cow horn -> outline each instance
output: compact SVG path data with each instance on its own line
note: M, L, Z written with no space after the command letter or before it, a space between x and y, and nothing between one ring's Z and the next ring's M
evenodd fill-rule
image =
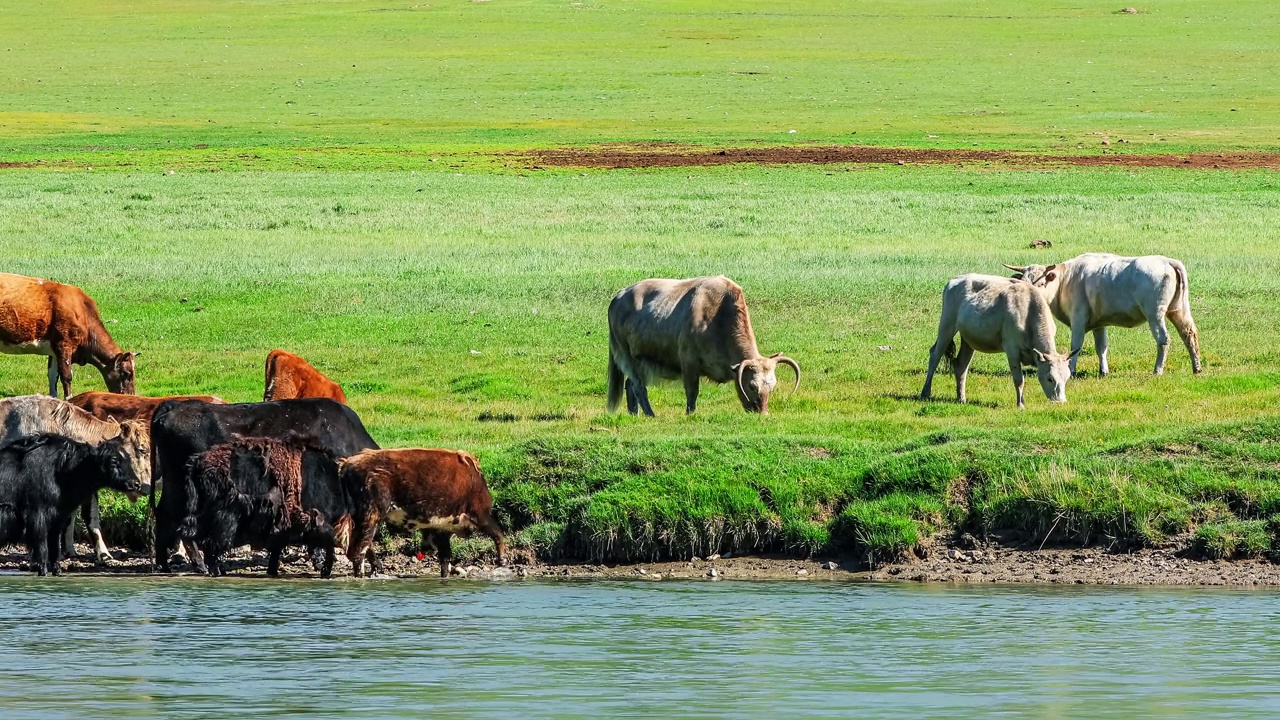
M801 371L797 362L784 355L776 358L776 362L782 364L786 364L793 368L796 374L795 383L789 397L797 391L800 384Z
M735 385L742 401L749 401L749 398L746 393L743 383L743 373L744 375L746 361L738 363L736 375Z
M1028 266L1014 266L1006 264L1002 265L1013 272L1021 273L1025 273Z

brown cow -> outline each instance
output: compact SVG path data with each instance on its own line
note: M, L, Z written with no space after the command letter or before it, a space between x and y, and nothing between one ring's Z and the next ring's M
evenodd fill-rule
M72 364L92 365L100 371L109 391L130 394L135 393L135 358L139 353L121 351L104 327L95 302L79 288L42 279L10 274L0 273L0 352L11 354L33 354L49 356L48 371L50 395L58 397L57 386L60 379L65 398L71 397Z
M450 575L452 559L450 540L453 534L468 535L477 529L494 540L499 564L504 562L503 534L492 515L492 498L476 459L464 451L413 448L409 449L367 450L341 461L340 472L343 488L351 496L354 524L347 551L355 577L362 577L364 556L380 520L385 518L389 524L409 530L423 530L423 551L434 545L438 553L442 578Z
M347 399L340 385L326 377L318 370L301 357L283 350L277 349L269 353L266 363L264 401L268 401L307 398L328 398L347 405Z
M189 396L149 397L103 392L87 392L70 397L67 402L86 411L102 421L114 420L118 422L137 421L149 432L152 415L160 404L170 399L193 399L215 404L226 404L220 398L209 396ZM98 496L93 493L82 509L82 516L95 540L99 560L112 559L103 542L100 528ZM74 523L68 528L65 543L69 554L74 555ZM161 482L158 473L149 473L152 482ZM184 558L188 558L180 544L178 554Z

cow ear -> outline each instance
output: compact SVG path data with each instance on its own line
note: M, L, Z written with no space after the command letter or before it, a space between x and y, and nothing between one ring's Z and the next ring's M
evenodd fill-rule
M1036 348L1032 348L1035 355L1040 362L1045 362L1048 360L1048 356L1044 353Z
M1046 267L1046 271L1050 271L1054 269L1056 266L1056 264L1052 264Z

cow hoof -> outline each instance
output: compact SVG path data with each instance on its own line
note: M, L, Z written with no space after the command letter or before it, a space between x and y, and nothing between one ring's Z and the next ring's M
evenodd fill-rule
M114 561L114 558L109 551L102 551L97 554L96 559L99 564L103 564Z

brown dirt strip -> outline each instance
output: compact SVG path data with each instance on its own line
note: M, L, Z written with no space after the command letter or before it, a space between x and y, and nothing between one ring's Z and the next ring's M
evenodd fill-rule
M1150 168L1157 167L1203 169L1280 169L1280 153L1253 152L1170 154L1104 152L1100 154L1058 155L975 149L921 149L863 146L801 146L707 149L671 144L620 144L527 151L519 154L533 167L568 167L614 169L713 166L741 163L774 164L912 164L997 165L1019 167L1069 166Z

